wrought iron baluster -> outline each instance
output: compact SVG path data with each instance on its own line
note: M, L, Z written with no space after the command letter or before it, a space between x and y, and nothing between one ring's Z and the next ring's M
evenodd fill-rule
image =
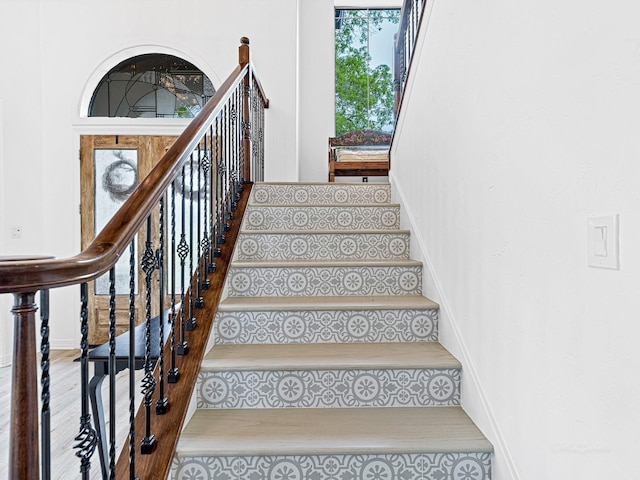
M259 89L254 77L252 75L252 88L250 94L251 123L250 127L251 153L252 166L251 171L251 181L261 181L260 170L261 156L260 151L262 128L262 124L260 120L262 101L259 97Z
M49 480L51 476L51 440L50 419L51 415L50 408L50 353L49 330L49 290L40 290L40 297L41 335L41 405L41 464L42 480Z
M238 131L237 126L237 122L240 115L239 115L237 103L237 98L238 88L236 88L230 100L232 104L232 113L230 124L231 148L232 152L229 165L230 171L230 211L232 212L236 210L237 206L236 198L237 192L237 164L239 156L239 150L237 134Z
M204 230L202 244L203 252L204 250L202 261L203 279L200 287L204 290L209 288L211 283L206 273L214 273L209 271L209 264L211 260L211 235L214 233L210 230L212 223L212 213L210 210L210 180L209 173L211 166L211 158L213 150L213 131L212 124L209 128L208 144L205 148L205 155L202 164L204 179Z
M175 211L176 213L175 200L175 180L171 185L171 248L169 256L171 267L171 307L170 311L171 333L170 348L171 352L170 369L168 375L168 383L177 383L179 376L179 372L176 363L176 287L176 266L175 257L177 253L176 246Z
M246 86L243 84L239 86L238 93L239 116L238 121L238 135L239 153L237 165L237 186L238 196L236 200L237 202L239 199L243 184L249 178L245 178L245 164L246 160L245 139L250 139L250 135L248 135L250 123L249 116L245 117L245 99L246 101L245 93L248 89L250 99L250 83ZM250 70L247 74L250 78Z
M227 148L224 160L225 183L224 188L224 195L225 199L224 206L224 223L223 228L224 232L230 231L230 225L229 221L232 219L231 204L231 181L230 177L231 171L231 159L233 152L231 147L230 120L231 113L227 102L225 106L225 119L224 123Z
M137 261L135 249L135 241L130 242L129 279L129 355L128 359L129 379L129 476L131 480L135 480L135 409L136 405L135 400L135 354L135 342L136 310L135 306L136 291L135 272Z
M258 172L258 167L260 160L258 146L259 146L257 137L260 130L258 103L258 89L254 79L252 76L252 85L250 101L250 105L251 127L250 132L251 146L250 144L251 152L251 176L250 181L259 181Z
M165 394L165 385L164 381L165 375L164 348L164 327L165 317L164 306L165 284L164 250L165 246L165 199L164 196L159 200L159 218L158 216L159 236L158 247L156 251L156 264L158 271L158 292L159 314L158 360L159 366L159 397L156 403L156 414L162 415L167 412L169 401Z
M223 168L223 179L222 202L222 219L223 221L222 230L225 234L228 230L227 225L228 225L227 221L229 181L229 175L228 162L231 155L229 133L228 134L229 126L229 111L228 106L225 106L223 124L222 122L223 130L223 136L225 140L225 150L222 158Z
M177 252L180 259L180 275L181 281L180 304L180 341L177 352L180 355L186 355L188 352L188 345L185 336L185 307L184 303L185 295L185 264L186 258L189 253L189 247L186 241L185 224L185 217L186 213L185 202L185 165L183 165L181 172L181 229L180 240L177 248Z
M412 57L413 55L413 51L415 47L419 25L419 13L418 2L414 1L413 9L414 11L414 33L413 38L412 53Z
M258 180L257 172L258 174L257 166L259 163L257 136L260 126L258 119L258 89L252 74L249 95L247 99L249 103L250 119L250 124L248 127L249 146L250 152L251 166L250 177L246 179L249 182L254 182Z
M216 117L211 127L212 133L212 141L210 165L210 169L211 173L210 177L209 216L210 238L211 238L210 245L209 261L207 269L209 273L214 273L216 268L214 259L220 256L220 251L217 240L217 207L217 182L218 176L217 163L219 142L218 123L218 117ZM213 135L214 127L215 123L215 136Z
M413 7L410 11L410 14L408 30L409 36L408 35L409 45L408 56L410 60L410 58L412 54L413 48L413 42L415 35L415 13L413 9Z
M238 106L238 95L239 89L237 86L231 99L232 105L231 125L230 126L231 130L232 148L232 155L230 161L230 177L231 183L230 187L231 199L231 210L233 211L237 209L237 201L239 198L239 193L236 188L238 184L237 180L239 156L238 127L238 121L240 117Z
M155 437L151 432L151 413L152 397L155 390L156 382L153 373L154 362L151 357L151 297L152 279L153 273L156 267L156 257L152 247L151 216L147 217L145 247L142 258L142 269L145 274L145 343L144 376L142 382L142 393L144 397L145 415L146 424L145 435L142 441L141 450L141 454L148 454L152 453L156 445L156 441Z
M196 288L197 296L194 303L196 308L202 309L204 305L204 300L202 296L202 281L203 271L201 268L202 242L202 216L201 193L202 187L201 180L202 156L203 154L201 144L198 144L197 151L197 164L198 168L197 177L197 222L196 241L197 245L196 266ZM206 137L204 140L206 145Z
M221 125L223 142L223 153L221 157L221 193L220 201L221 205L221 231L222 235L226 232L225 228L226 218L226 206L227 184L227 178L228 172L226 168L226 163L229 155L228 146L228 137L227 133L228 127L228 109L226 104L222 112Z
M110 421L109 428L109 479L115 479L116 445L116 364L115 354L116 334L116 294L115 283L116 279L115 266L109 270L109 358L108 362L109 376L109 417Z
M244 178L244 139L245 135L244 128L244 93L245 89L244 84L240 84L237 89L236 98L238 113L238 117L236 121L236 128L237 148L238 152L236 160L236 194L235 203L237 209L237 203L240 199L240 194Z
M261 116L262 114L261 123L260 137L261 149L261 162L260 169L262 178L260 179L264 181L264 171L265 157L264 152L265 148L264 137L265 139L264 130L266 125L265 118L265 106L261 101Z
M194 270L193 266L194 248L193 235L194 237L194 179L193 170L194 164L193 151L190 156L189 163L190 166L189 171L189 243L190 252L189 257L189 268L188 273L189 277L189 312L188 319L186 323L186 331L193 331L196 326L196 320L194 316L195 299L196 289L194 285Z
M260 176L259 180L264 181L264 162L265 164L264 150L265 146L264 144L265 114L265 105L261 99L260 104L260 108L261 114L260 125L261 125L259 133L260 143L260 169L259 169L261 177Z
M80 459L80 471L83 480L89 480L91 464L90 459L93 454L97 444L97 438L96 431L92 428L91 416L89 413L89 404L88 381L89 377L88 366L88 285L84 282L81 286L81 341L80 345L81 353L80 363L81 379L81 408L80 427L79 432L75 439L74 449L76 449L75 455Z
M255 120L253 116L255 110L252 108L253 74L251 67L248 73L248 77L244 84L242 100L243 110L243 119L242 123L243 137L243 165L240 167L243 174L243 183L252 183L254 157L252 153L252 126Z
M215 257L219 257L221 253L219 246L225 243L225 239L223 225L223 211L224 181L224 165L223 160L225 144L226 144L224 137L224 129L221 123L223 121L222 112L216 119L216 132L220 145L216 147L216 219L216 248L214 254Z
M254 154L255 142L255 128L251 128L256 126L256 112L257 110L254 103L255 99L255 86L253 82L253 76L251 76L249 86L248 96L245 96L245 100L248 104L249 120L248 130L245 135L248 139L247 148L249 149L250 161L250 175L245 178L245 182L250 183L255 180L255 171L256 155Z
M407 58L408 60L407 65L407 69L412 58L415 45L415 39L417 31L415 0L412 4L410 13L411 17L410 25L409 40L409 48L407 54Z

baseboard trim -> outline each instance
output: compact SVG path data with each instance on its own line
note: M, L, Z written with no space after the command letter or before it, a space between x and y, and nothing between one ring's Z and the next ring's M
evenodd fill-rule
M6 367L12 364L12 356L8 354L6 355L4 355L0 356L0 367Z
M71 350L80 349L79 342L72 339L56 339L56 340L51 341L50 349L55 350Z
M462 358L458 358L463 366L463 375L465 380L470 380L470 384L465 385L466 392L465 396L471 396L478 399L486 418L482 423L488 425L491 431L485 433L494 446L494 455L500 458L500 462L507 472L511 480L519 480L520 476L496 418L490 406L475 367L465 343L463 335L453 314L442 286L429 255L428 250L419 232L413 213L400 184L395 176L394 172L390 172L390 180L392 191L392 201L400 203L401 209L401 228L410 229L412 257L423 262L423 285L433 285L436 293L430 297L440 305L440 321L447 319L455 340L456 352L460 352ZM469 389L476 393L469 394Z

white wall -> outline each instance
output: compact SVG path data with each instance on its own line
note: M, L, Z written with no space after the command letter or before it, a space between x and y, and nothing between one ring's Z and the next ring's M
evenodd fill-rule
M299 8L299 65L298 78L299 100L298 110L300 118L298 152L300 170L299 181L326 181L328 176L328 138L334 136L335 128L335 58L334 37L335 37L333 0L298 0Z
M0 56L3 60L3 74L0 78L0 97L3 103L2 144L2 175L0 179L0 208L0 254L50 254L64 258L78 253L80 246L79 214L79 134L155 133L160 122L145 121L141 127L128 119L86 119L86 104L97 80L130 52L170 51L195 63L218 85L236 66L240 36L249 36L256 68L271 102L271 108L267 110L266 163L265 179L298 180L297 148L294 140L297 135L297 0L227 0L214 2L153 0L126 1L40 0L27 1L1 0L0 5ZM66 288L52 292L51 333L54 348L78 346L78 288ZM0 318L3 325L0 358L10 352L10 315L6 306L12 303L11 296L2 296ZM179 121L170 122L162 131L170 135L185 125ZM22 239L9 238L14 225L22 228Z
M38 209L42 202L42 148L40 133L42 117L39 105L41 98L39 36L39 16L38 5L32 2L9 1L0 4L0 47L4 66L0 78L0 95L2 107L0 167L0 249L0 255L13 254L43 253L43 227ZM0 365L6 364L10 357L12 342L13 320L9 310L14 301L11 295L0 295ZM18 239L11 238L11 228L15 226L20 227L22 238ZM8 33L20 28L20 43ZM23 204L30 206L28 215L22 208ZM29 20L17 25L16 18ZM21 138L22 142L15 142L15 138Z
M640 5L634 1L600 2L596 0L555 2L492 0L488 2L432 0L428 27L418 42L419 53L409 82L410 103L404 105L392 154L392 180L408 211L404 222L412 225L414 248L427 262L426 293L442 304L441 336L444 344L464 362L463 405L496 446L494 479L560 480L565 479L637 478L637 447L640 443L638 326L640 271L640 172L640 31L637 27ZM587 215L620 213L620 270L606 270L587 267Z
M10 362L11 342L12 336L12 320L9 313L10 303L11 296L7 295L0 295L0 367L7 366ZM4 158L3 125L3 105L2 98L0 98L0 179L5 178L4 169ZM3 192L0 192L0 212L5 212L5 200ZM0 252L6 251L4 246L5 240L4 236L0 236ZM5 215L0 213L0 229L4 229Z

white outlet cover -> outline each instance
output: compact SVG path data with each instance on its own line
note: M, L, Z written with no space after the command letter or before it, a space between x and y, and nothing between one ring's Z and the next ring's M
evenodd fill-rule
M588 249L588 266L596 268L614 269L619 270L619 214L588 217L587 221Z

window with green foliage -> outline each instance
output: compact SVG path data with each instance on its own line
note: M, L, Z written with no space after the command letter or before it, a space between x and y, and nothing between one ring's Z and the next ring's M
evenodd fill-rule
M359 129L371 129L387 131L393 131L393 115L394 95L392 71L394 36L398 29L400 9L362 9L354 10L338 9L335 16L336 98L336 135Z

